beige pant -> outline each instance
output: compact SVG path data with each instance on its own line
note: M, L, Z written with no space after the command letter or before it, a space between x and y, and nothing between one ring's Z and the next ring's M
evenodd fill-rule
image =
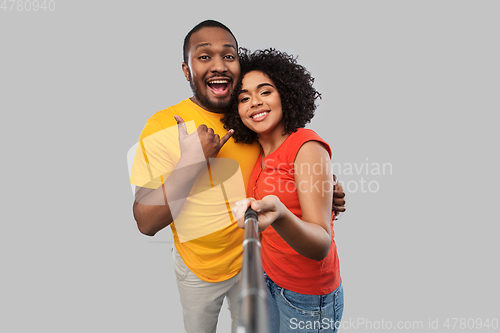
M225 281L214 283L203 281L190 271L174 247L172 253L178 289L183 310L184 327L187 333L215 333L219 314L224 298L227 297L232 320L232 332L235 333L236 329L238 312L238 288L240 273L234 277Z

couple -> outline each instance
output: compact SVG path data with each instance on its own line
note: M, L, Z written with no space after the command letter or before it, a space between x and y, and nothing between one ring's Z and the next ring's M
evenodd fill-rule
M172 228L175 246L173 252L176 277L184 315L184 324L187 332L215 332L218 316L224 297L228 298L234 333L237 320L238 284L242 261L242 218L236 222L231 207L243 212L250 204L258 213L259 227L262 231L262 254L269 294L271 332L289 332L295 323L306 320L315 325L340 321L343 307L343 297L336 246L333 237L331 213L333 185L329 165L331 151L327 143L313 132L302 128L312 118L318 93L312 86L313 78L292 57L274 50L241 53L239 60L237 40L227 27L216 21L204 21L192 29L185 38L183 70L195 96L155 114L148 121L141 135L132 170L131 181L137 188L133 211L140 231L151 236L168 225ZM343 191L334 196L334 210L344 211ZM235 203L237 188L247 188L247 199ZM324 172L319 174L312 173L311 165L321 165ZM332 325L325 331L334 331ZM324 186L310 186L319 183Z

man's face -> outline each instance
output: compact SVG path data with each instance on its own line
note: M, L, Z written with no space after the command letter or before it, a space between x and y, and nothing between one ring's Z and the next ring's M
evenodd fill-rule
M236 84L240 76L240 67L237 55L236 42L232 35L222 28L208 27L202 29L191 35L189 43L188 64L184 63L182 65L183 71L190 84L194 97L194 102L208 111L219 113L224 113L230 105L230 98Z

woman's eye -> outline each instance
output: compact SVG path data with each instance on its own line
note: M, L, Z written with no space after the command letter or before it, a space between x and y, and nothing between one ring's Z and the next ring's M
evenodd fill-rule
M232 55L226 55L225 57L228 59L233 60L236 58Z
M240 103L242 103L247 101L250 99L247 97L243 97L245 98L240 99Z
M271 93L270 91L264 91L260 94L263 95L267 95Z

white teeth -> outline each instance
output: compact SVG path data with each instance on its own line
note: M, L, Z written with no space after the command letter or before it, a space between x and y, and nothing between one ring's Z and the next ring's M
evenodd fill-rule
M251 118L253 119L263 116L267 114L267 112L262 112L260 113L259 113L255 115L254 114Z
M228 82L228 80L213 80L215 81L210 81L209 84L227 84Z

